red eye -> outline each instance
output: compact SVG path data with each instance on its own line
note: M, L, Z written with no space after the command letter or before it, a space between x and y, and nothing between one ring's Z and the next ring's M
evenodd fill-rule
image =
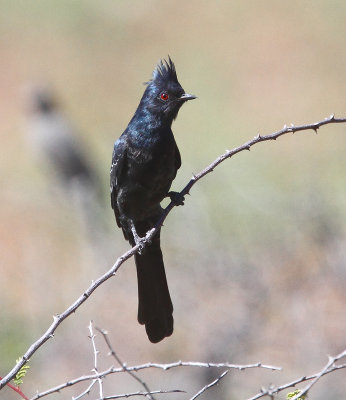
M160 94L160 98L164 101L167 101L169 97L169 95L165 92L164 92Z

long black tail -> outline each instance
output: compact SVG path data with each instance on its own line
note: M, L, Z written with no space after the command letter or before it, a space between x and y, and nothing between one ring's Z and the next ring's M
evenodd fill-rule
M142 254L135 254L135 260L137 269L138 287L138 322L145 325L146 330L148 337L151 342L156 343L173 333L173 307L169 293L160 244L160 232L159 230L150 244L143 250ZM145 222L136 222L136 228L137 234L142 237L152 226Z

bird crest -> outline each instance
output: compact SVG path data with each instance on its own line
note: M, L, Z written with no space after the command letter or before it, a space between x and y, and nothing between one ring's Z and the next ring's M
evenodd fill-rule
M168 61L164 60L160 60L160 61L157 66L153 72L152 79L147 83L149 84L152 82L156 84L159 84L164 82L166 83L169 81L178 83L178 81L175 66L173 62L169 56L168 57Z

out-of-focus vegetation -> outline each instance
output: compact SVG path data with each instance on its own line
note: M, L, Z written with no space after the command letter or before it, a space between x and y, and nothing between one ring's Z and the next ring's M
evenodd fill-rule
M302 124L316 121L332 113L346 117L346 3L342 1L286 2L268 1L127 1L36 1L2 0L0 16L0 132L1 138L0 279L0 375L5 375L16 360L52 321L52 315L62 311L128 247L116 225L107 198L103 210L108 229L102 241L93 239L71 201L61 189L47 165L33 156L26 127L23 87L29 82L47 81L54 87L62 102L107 187L112 145L132 116L147 81L157 61L168 54L174 59L182 86L200 98L183 108L173 128L184 162L172 189L180 190L190 177L228 148L239 145L258 133L270 133L289 123ZM175 331L172 337L155 346L149 343L142 327L136 323L137 302L135 276L132 259L73 316L59 328L55 337L33 356L22 390L30 394L91 371L92 351L86 328L90 319L107 330L118 353L128 363L198 359L202 361L263 362L282 366L285 372L249 371L229 377L205 398L245 398L257 392L261 386L274 382L280 383L318 370L328 355L345 349L346 315L346 154L345 125L331 125L314 132L299 133L281 138L277 142L261 144L227 162L195 186L185 206L172 211L161 234L169 284L175 308ZM195 392L212 377L199 371L143 373L153 388L179 388ZM341 371L323 379L313 392L313 399L345 399L345 373ZM108 377L107 389L112 393L133 390L133 382L125 380L115 383ZM0 398L15 399L17 395L4 388ZM103 348L103 367L111 364Z

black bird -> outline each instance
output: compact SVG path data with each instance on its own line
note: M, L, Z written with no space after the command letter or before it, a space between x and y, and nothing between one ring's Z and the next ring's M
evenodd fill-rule
M27 134L28 143L37 154L39 161L46 161L42 164L43 170L47 170L54 179L49 179L50 187L62 189L67 198L74 206L91 240L93 250L102 250L102 257L105 253L105 238L108 228L105 218L104 209L104 192L99 175L90 151L84 147L84 143L80 140L72 122L65 114L55 94L47 85L40 84L33 86L27 87L25 93L25 106L27 117Z
M157 223L162 213L160 203L165 197L169 197L178 203L183 202L175 192L169 192L170 187L181 164L181 157L171 129L171 124L176 117L180 108L185 102L197 98L186 93L178 81L174 64L169 57L167 61L161 61L153 72L152 78L148 83L139 105L132 119L119 139L115 142L110 173L111 203L118 226L122 228L125 239L133 246ZM135 255L138 283L138 320L140 324L145 324L146 331L150 341L155 343L172 334L173 330L173 308L168 288L160 244L160 230L150 244L139 254Z
M73 126L63 113L56 98L51 90L42 85L31 89L28 97L29 103L28 108L30 112L29 120L30 138L34 144L51 165L52 169L60 179L63 185L70 186L77 182L83 185L89 185L91 190L96 189L96 175L84 149L77 139Z

